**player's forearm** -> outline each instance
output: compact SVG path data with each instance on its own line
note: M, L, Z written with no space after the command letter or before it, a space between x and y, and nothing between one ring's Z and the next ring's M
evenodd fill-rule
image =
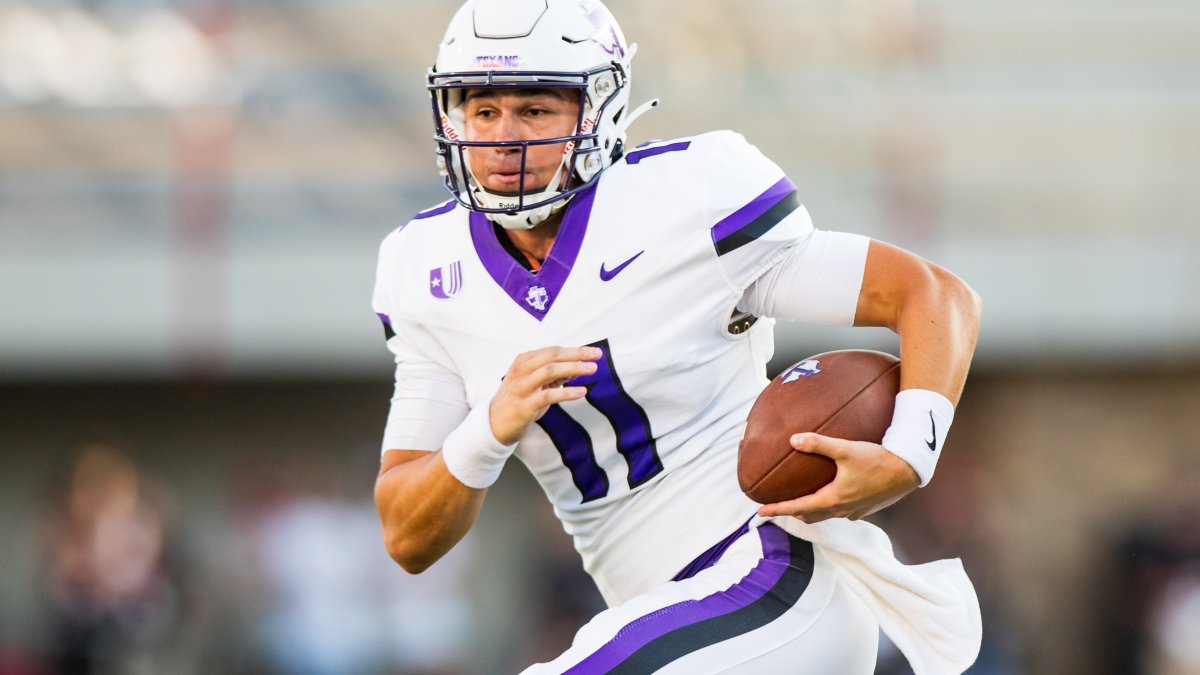
M966 283L944 269L929 263L925 275L929 281L911 292L902 305L894 329L900 335L901 389L923 389L938 392L957 405L962 393L977 340L981 311L980 298Z
M375 499L381 520L385 545L391 557L410 573L421 573L448 552L469 530L481 509L487 490L470 488L462 483L449 472L439 452L431 452L384 470L376 480Z

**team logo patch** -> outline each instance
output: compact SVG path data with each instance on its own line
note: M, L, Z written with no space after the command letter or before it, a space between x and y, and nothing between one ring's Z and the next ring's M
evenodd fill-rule
M529 287L524 301L540 313L545 311L549 301L549 293L545 287L539 284L534 284Z
M818 360L809 359L796 364L785 373L783 379L783 383L793 382L802 377L809 377L822 371L818 368Z
M456 261L449 265L430 270L430 291L433 296L440 299L448 299L455 296L461 289L463 281L461 266L461 261Z

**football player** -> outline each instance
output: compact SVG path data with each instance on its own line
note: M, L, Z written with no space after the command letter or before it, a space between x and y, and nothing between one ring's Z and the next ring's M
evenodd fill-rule
M428 77L440 170L454 199L418 215L384 239L373 300L397 366L375 495L389 552L410 573L431 566L469 530L507 459L515 456L536 476L609 606L578 632L572 647L551 663L532 665L528 672L744 672L870 673L881 625L919 672L961 672L977 654L980 624L973 588L956 560L908 568L895 561L885 534L860 519L930 480L966 376L978 328L979 298L956 276L912 254L862 236L814 229L793 182L743 137L727 130L627 147L627 128L652 102L632 110L629 98L634 51L608 10L597 0L469 0L453 17ZM839 465L835 481L810 497L760 507L741 493L736 480L736 451L749 409L766 384L765 365L773 350L773 318L889 327L899 333L904 370L893 423L882 446L805 434L793 439L796 449L826 455Z

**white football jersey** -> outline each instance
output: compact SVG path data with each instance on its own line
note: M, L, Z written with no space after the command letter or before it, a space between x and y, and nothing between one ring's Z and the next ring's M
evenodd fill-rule
M718 132L640 146L605 172L595 187L576 195L568 205L555 244L539 272L527 271L504 247L492 222L451 202L421 214L386 238L381 249L374 301L397 361L397 386L382 448L435 450L472 407L487 404L516 355L541 347L596 345L604 351L596 373L572 383L589 386L587 398L551 407L519 444L515 454L540 482L606 600L614 605L673 577L685 564L754 515L757 507L740 492L736 476L736 450L749 408L766 384L765 365L773 350L772 319L760 319L746 332L730 332L731 315L751 284L796 247L808 244L814 230L792 184L778 167L736 133ZM823 283L843 286L836 294L849 300L846 320L852 319L862 268L844 273L833 271Z

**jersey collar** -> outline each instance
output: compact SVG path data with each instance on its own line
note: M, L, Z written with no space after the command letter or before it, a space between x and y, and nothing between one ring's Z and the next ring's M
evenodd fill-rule
M470 212L470 232L478 257L493 279L514 302L538 321L543 320L560 293L580 250L590 217L596 185L593 185L575 195L567 206L554 243L539 272L534 273L521 266L504 248L498 240L491 222L483 213Z

